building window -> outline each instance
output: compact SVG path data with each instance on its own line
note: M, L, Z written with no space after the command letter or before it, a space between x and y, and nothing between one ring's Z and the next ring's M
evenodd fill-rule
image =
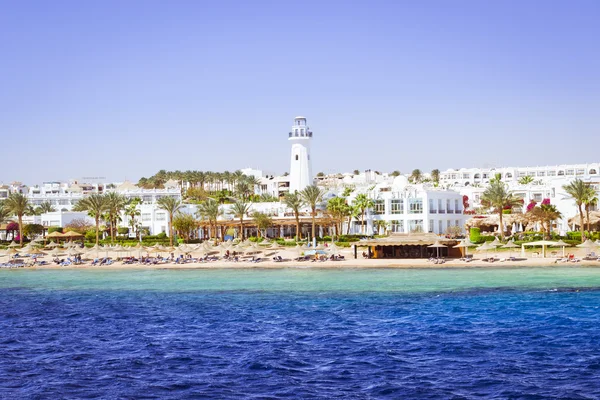
M558 176L564 176L565 175L564 171L560 170L558 172Z
M166 219L166 214L164 213L157 213L156 216L156 221L165 221Z
M583 169L577 169L576 171L576 175L583 175L585 174L585 170Z
M510 178L512 178L512 174L510 173L506 173L505 176L507 179Z
M447 229L451 227L451 221L449 220L446 221L447 227Z
M442 220L439 220L438 223L438 232L436 233L440 234L443 234L443 224Z
M459 202L459 200L457 199L455 199L455 213L458 214L460 213Z
M373 210L374 210L374 214L378 215L385 214L385 202L383 199L379 199L374 201L374 205Z
M432 233L433 233L434 229L434 220L430 219L429 222L429 232Z
M434 214L438 212L437 211L435 207L435 204L434 199L429 199L429 213L430 213Z
M556 176L556 171L548 171L547 175L550 176Z
M527 176L531 176L532 177L536 176L536 172L534 171L529 171L531 172L527 172Z
M455 226L458 227L459 227L459 220L455 220Z
M598 173L597 172L596 169L590 169L589 172L590 175L594 175Z
M518 177L525 177L527 175L526 172L522 171L519 171L517 174Z
M539 171L538 173L537 171L537 176L539 177L543 177L545 176L545 172L543 171Z
M403 214L404 212L404 200L402 199L392 199L391 202L391 214Z
M298 155L295 155L295 160L298 161L299 157L298 159Z
M448 199L446 201L446 209L448 214L449 214L453 213L453 209L451 207L451 201L452 200Z
M443 207L442 200L440 199L438 199L438 212L441 214L445 214L445 209Z
M397 233L404 233L404 221L402 220L392 220L391 223L390 228L391 226L391 231Z
M423 203L422 199L418 198L413 198L409 199L409 214L422 214L423 212ZM421 220L421 224L422 226L422 222Z
M470 174L466 173L465 172L462 176L462 179L470 179Z
M572 169L568 169L570 170L566 170L566 174L567 176L571 176L574 175L574 170Z
M476 173L474 176L474 179L480 179L480 174Z
M295 129L295 135L297 138L298 134L298 129Z
M422 233L423 231L423 220L421 219L417 220L409 220L409 233Z
M147 222L147 221L151 221L151 213L142 213L141 218L142 216L142 221Z

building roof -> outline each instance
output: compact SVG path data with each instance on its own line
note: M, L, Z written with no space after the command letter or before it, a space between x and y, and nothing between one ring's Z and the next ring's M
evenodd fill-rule
M455 239L450 239L431 233L416 233L400 234L396 233L384 238L364 240L354 243L359 246L391 246L414 245L433 245L436 241L442 244L450 246L459 242Z

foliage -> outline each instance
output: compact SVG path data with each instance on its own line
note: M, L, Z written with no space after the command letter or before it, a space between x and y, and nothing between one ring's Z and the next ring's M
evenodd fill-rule
M89 215L95 219L96 231L96 244L100 243L99 242L99 225L100 219L103 213L108 210L109 205L105 196L101 194L92 194L78 201L73 208L74 211L87 211Z
M451 238L455 238L461 236L462 236L462 230L460 226L454 226L448 226L444 234Z
M433 169L431 172L431 178L435 184L438 184L439 182L440 177L440 173L439 169Z
M584 223L584 219L582 207L585 203L590 201L595 195L595 191L589 186L580 179L576 179L568 184L562 187L569 196L573 198L577 206L580 217L580 226L581 240L585 241Z
M525 176L520 178L519 177L518 183L522 185L526 185L531 184L534 180L534 178L530 176Z
M395 177L399 176L401 175L400 171L396 170L394 171L390 174L390 176Z
M251 208L251 203L246 202L242 199L237 199L233 204L229 212L233 216L239 219L240 225L240 237L243 242L244 239L244 217L247 215Z
M19 228L23 226L22 221L22 217L27 214L30 209L30 205L28 199L24 194L20 193L11 193L7 199L3 203L7 210L9 212L17 216L19 224ZM23 235L21 231L19 233L19 242L22 246L23 240Z
M484 202L488 204L491 209L499 215L499 224L498 229L502 239L504 238L503 215L502 209L511 208L521 204L521 200L508 191L507 186L503 183L499 181L493 181L495 182L490 182L490 184L483 193L481 199L483 204Z
M414 169L409 177L409 181L412 183L419 183L422 181L423 177L422 173L420 169Z
M218 202L213 199L209 198L198 206L198 216L202 219L208 220L211 228L211 233L216 239L217 224L218 216L222 215L222 211Z
M48 234L55 232L63 233L63 228L61 227L56 226L52 226L48 228Z
M72 221L65 225L64 230L66 232L71 231L76 232L81 234L85 234L89 230L93 229L93 225L90 223L84 218L76 218L78 219L73 219Z
M273 225L273 219L268 215L262 212L255 211L252 215L253 218L256 224L258 229L259 237L261 236L265 236L266 235L262 235L261 231L264 230L268 229L269 227Z
M180 200L174 197L166 196L157 200L158 208L166 211L169 217L169 231L170 245L173 246L173 219L175 215L183 206Z
M57 211L55 207L48 201L45 201L38 206L35 211L38 215L44 214L46 213L53 212Z
M302 198L299 193L295 192L293 193L286 193L283 199L283 201L288 208L292 209L296 222L296 229L297 235L299 240L301 240L301 236L302 234L300 228L300 224L299 219L300 209L304 206L304 202Z
M193 231L198 228L198 222L192 215L185 213L178 212L173 219L173 228L183 237L185 241L189 241Z
M117 231L119 235L128 235L129 233L129 228L127 227L119 227Z
M374 201L365 194L361 193L354 198L353 206L357 208L361 215L361 229L363 234L365 234L365 230L366 226L364 223L364 219L366 211L374 206Z
M191 186L193 187L188 188L185 193L185 198L187 201L194 202L200 202L205 201L208 197L209 196L205 189L201 187Z
M470 206L469 201L469 197L467 195L463 195L462 198L463 210L467 210L469 207Z
M350 212L350 207L347 203L345 199L340 197L334 197L329 200L327 204L327 210L332 219L335 221L335 228L337 236L340 236L342 233L342 226L343 222Z
M257 198L258 202L278 202L279 200L278 198L267 193L263 193Z
M42 235L44 231L44 227L40 224L25 224L23 228L23 235L30 237L33 235Z
M311 211L312 223L312 237L315 238L315 224L316 210L317 206L323 199L324 192L314 184L303 189L300 193L300 195L304 203L305 204L310 207Z
M481 236L481 232L480 228L476 227L471 227L469 233L469 239L472 243L477 244L482 242Z

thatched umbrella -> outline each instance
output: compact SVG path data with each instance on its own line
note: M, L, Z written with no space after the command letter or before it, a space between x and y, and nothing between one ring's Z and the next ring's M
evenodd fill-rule
M53 248L60 247L60 244L57 243L53 241L50 242L44 247L49 248Z
M521 247L513 242L512 240L508 242L504 245L500 247L502 248L506 248L510 249L509 254L512 258L512 250L513 248L517 248Z
M50 251L46 254L53 256L53 257L65 254L64 251L56 247Z
M561 240L560 240L553 245L553 246L558 247L562 247L562 257L565 257L565 247L569 247L571 245Z
M464 248L465 250L465 256L468 255L468 248L477 246L477 245L473 243L467 238L460 241L461 242L457 245L453 246L453 248Z
M47 235L46 234L46 238L63 238L63 234L60 232L56 231L51 233Z
M436 248L437 256L439 259L439 248L447 248L448 246L442 244L438 241L437 240L434 242L435 243L426 247L431 248Z
M20 244L16 243L14 240L6 247L11 248L20 247Z

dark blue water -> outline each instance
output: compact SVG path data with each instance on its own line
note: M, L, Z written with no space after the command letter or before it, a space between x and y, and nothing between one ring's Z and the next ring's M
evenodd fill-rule
M0 290L0 398L212 398L301 399L320 398L360 399L365 398L497 398L532 399L569 398L600 399L600 290L493 289L430 293L345 292L194 291L56 290L24 288L4 288Z

